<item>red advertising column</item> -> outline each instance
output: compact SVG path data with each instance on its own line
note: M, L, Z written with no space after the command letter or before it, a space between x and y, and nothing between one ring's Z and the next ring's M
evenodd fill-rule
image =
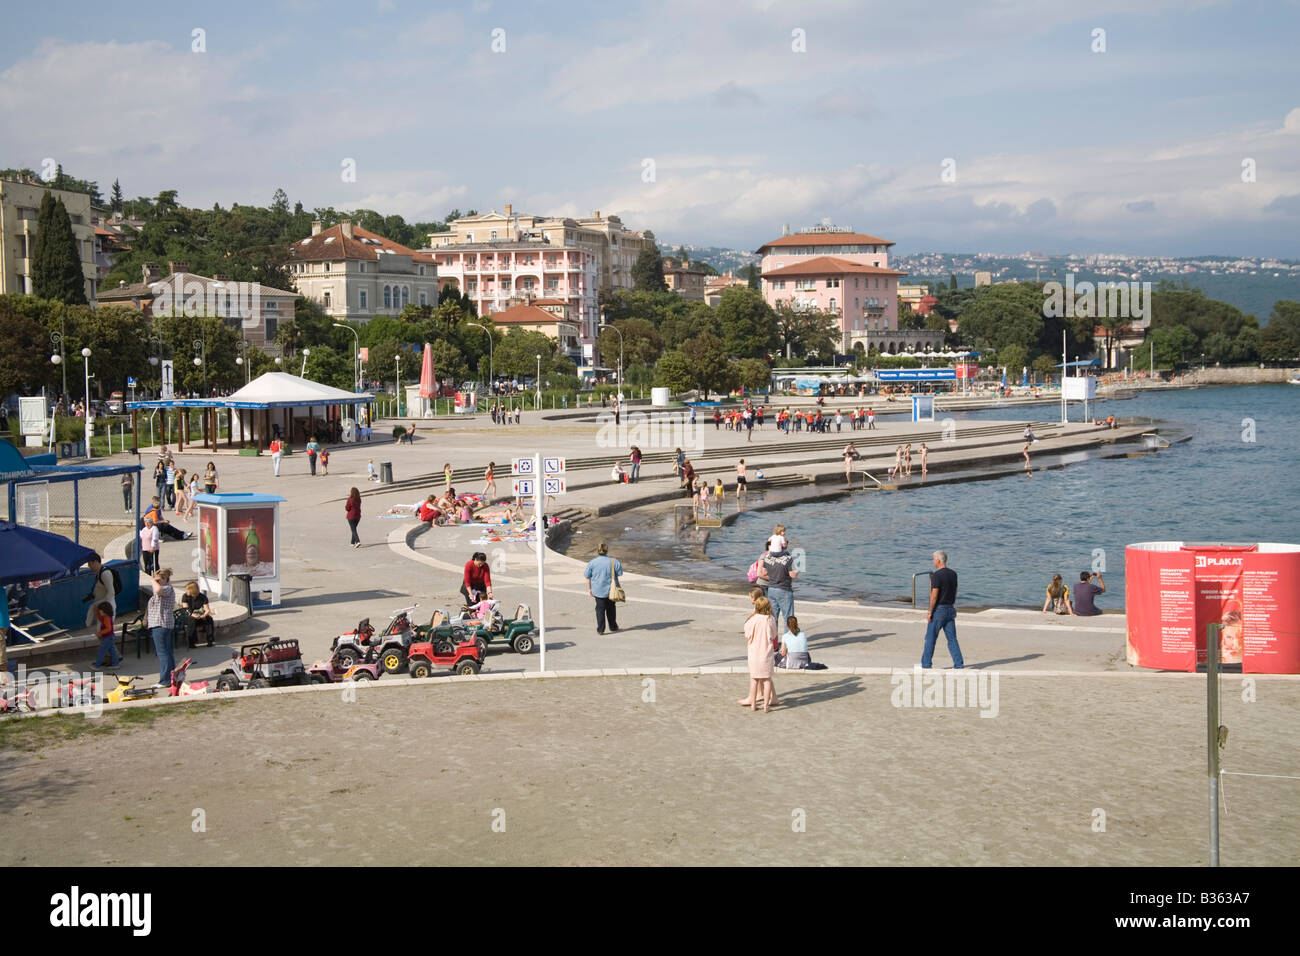
M1150 550L1150 544L1126 547L1126 609L1127 629L1126 656L1130 665L1167 670L1194 671L1196 666L1196 617L1194 559L1192 555L1178 550Z
M1300 546L1286 544L1212 545L1185 545L1180 542L1152 542L1126 547L1127 660L1134 666L1191 671L1206 660L1205 637L1209 624L1220 624L1221 663L1241 665L1243 673L1300 673L1300 605L1293 596L1300 592Z

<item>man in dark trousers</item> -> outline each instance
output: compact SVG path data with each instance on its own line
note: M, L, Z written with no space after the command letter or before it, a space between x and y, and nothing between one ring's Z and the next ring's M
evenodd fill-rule
M618 585L618 579L623 573L622 563L608 555L608 548L606 542L601 542L598 546L596 557L591 560L585 568L584 575L588 582L588 591L595 603L596 626L597 634L604 635L607 625L611 634L619 631L616 615L616 604L610 597L612 588Z
M930 669L938 635L941 629L945 634L954 669L963 669L964 663L955 630L955 602L958 581L956 573L947 567L947 556L945 551L935 551L932 556L934 571L930 573L931 583L925 640L921 663L922 669Z

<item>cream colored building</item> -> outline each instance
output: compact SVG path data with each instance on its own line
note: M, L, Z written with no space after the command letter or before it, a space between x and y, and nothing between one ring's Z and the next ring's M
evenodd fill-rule
M514 213L512 205L507 203L503 212L492 211L454 220L447 231L428 234L430 245L434 250L451 245L487 243L518 243L541 242L556 248L575 248L592 253L595 257L597 273L597 292L633 288L632 268L643 249L655 248L655 238L651 230L635 231L626 228L617 215L602 216L598 209L589 217L542 217Z
M334 319L365 322L376 316L396 317L407 305L437 305L439 291L436 261L429 254L415 251L346 221L325 230L321 221L314 221L311 236L295 242L290 247L288 267L298 291L305 297L316 302Z
M675 292L684 299L690 301L705 301L705 283L709 273L691 264L675 258L664 258L663 263L664 278L669 290Z
M38 216L43 194L48 191L62 200L69 214L80 257L87 300L94 303L97 290L97 273L95 259L95 240L90 195L78 192L50 189L40 183L0 180L0 294L32 294L31 260L35 250Z

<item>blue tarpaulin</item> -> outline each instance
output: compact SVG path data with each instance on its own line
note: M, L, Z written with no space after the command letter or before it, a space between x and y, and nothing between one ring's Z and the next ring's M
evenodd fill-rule
M53 578L66 573L85 563L96 552L59 535L7 521L0 521L0 585Z

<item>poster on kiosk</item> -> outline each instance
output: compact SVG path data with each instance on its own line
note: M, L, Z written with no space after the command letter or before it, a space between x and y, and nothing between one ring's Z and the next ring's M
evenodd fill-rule
M1165 541L1128 545L1125 560L1128 663L1136 666L1190 672L1205 664L1207 626L1219 624L1220 660L1225 665L1239 665L1243 673L1300 674L1300 609L1293 597L1300 588L1300 545L1276 543L1237 544L1195 544Z
M231 592L230 575L247 574L251 576L250 586L255 606L280 607L280 573L279 556L280 538L279 507L286 499L273 495L250 493L201 493L195 496L198 530L193 569L200 588L211 598L229 600ZM270 595L269 604L258 598L268 591Z

